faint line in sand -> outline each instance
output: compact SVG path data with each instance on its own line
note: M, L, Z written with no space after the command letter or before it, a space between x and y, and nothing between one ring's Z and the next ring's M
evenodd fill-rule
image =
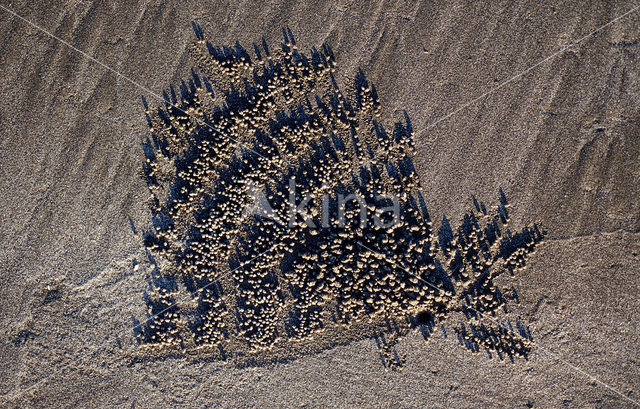
M578 367L563 359L556 354L538 345L537 348L552 356L577 372L589 378L593 381L596 382L632 403L640 407L640 402L632 399L617 390L611 386L586 372ZM425 280L405 267L394 261L390 260L395 266L403 270L434 289L439 291L441 289L429 282ZM518 336L515 332L494 318L489 316L485 316L477 310L469 305L468 308L474 311L482 318L487 318L495 323L502 328L515 335ZM360 246L374 253L382 255L382 254L359 242Z
M195 117L176 105L172 103L167 99L116 70L105 64L95 58L52 33L18 14L10 8L0 4L0 8L1 8L14 16L70 48L79 53L91 61L99 65L109 71L113 73L146 92L168 104L182 113L196 120L199 124L204 125L209 128L214 132L234 142L239 145L243 145L240 142L217 130L207 123L201 123L199 118ZM266 157L252 149L247 147L245 148L266 159Z
M459 107L416 133L421 133L432 128L439 123L451 117L471 105L521 77L537 67L581 42L615 22L640 9L639 5L630 10L575 41L567 45L530 67L490 90ZM2 9L56 40L60 42L116 75L177 109L188 116L199 120L158 94L103 63L69 43L50 32L18 14L10 8L0 5ZM640 406L640 403L628 397L607 384L601 381L572 364L566 361L549 351L538 346L538 348L545 351L578 372L609 389L635 405ZM5 402L17 399L25 393L50 379L68 367L66 365L25 389L8 397L4 397ZM178 304L180 300L132 328L135 329ZM438 289L434 285L419 277L403 267L398 266L433 288ZM239 142L217 130L205 123L207 127L238 144ZM248 261L254 260L275 249L279 245L276 245ZM242 266L238 266L219 278L225 277ZM490 318L503 328L512 331L496 320ZM212 281L198 290L202 290L214 283ZM111 340L95 349L97 350L109 344ZM482 317L481 313L471 307L472 309ZM265 157L259 153L247 148L260 156ZM359 243L370 251L375 251Z
M460 106L446 115L436 120L415 133L420 134L432 128L438 124L477 102L487 96L502 88L508 84L513 82L534 69L560 54L577 45L586 39L592 36L615 22L640 9L640 5L637 5L630 10L594 30L574 41L562 47L557 51L536 63L528 68L505 81L488 91Z

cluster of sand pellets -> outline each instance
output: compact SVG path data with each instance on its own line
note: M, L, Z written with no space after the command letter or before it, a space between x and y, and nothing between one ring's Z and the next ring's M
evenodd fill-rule
M414 317L427 315L431 324L443 321L456 311L475 321L498 310L506 301L493 281L499 274L520 269L543 235L535 225L516 234L509 232L506 199L492 213L478 203L455 232L442 227L436 235L421 196L419 179L410 159L414 154L413 128L408 117L388 130L380 121L381 105L375 88L360 71L347 85L337 83L335 58L328 45L302 54L289 31L284 29L284 42L274 51L263 41L251 56L242 46L220 48L210 45L196 25L197 40L189 47L197 66L190 79L165 94L165 104L155 107L145 106L150 135L144 146L146 158L143 168L149 188L153 228L145 234L145 244L155 269L148 278L149 289L145 297L149 313L136 333L145 355L176 354L253 362L293 357L390 330L401 333L424 323ZM304 211L291 213L292 208L303 207Z
M460 343L473 352L479 352L481 347L486 350L495 352L501 358L506 355L511 358L526 358L532 347L532 341L531 336L525 329L519 328L517 332L508 324L501 322L494 323L490 322L486 323L482 322L470 322L468 330L463 322L455 330Z

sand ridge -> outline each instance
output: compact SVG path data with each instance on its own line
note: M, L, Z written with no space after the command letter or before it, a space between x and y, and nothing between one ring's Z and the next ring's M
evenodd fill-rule
M528 316L549 327L545 340L534 338L630 396L634 397L634 311L635 259L629 246L637 240L638 218L636 80L629 68L636 57L637 16L631 15L521 78L420 136L429 142L420 148L415 163L433 219L449 214L456 225L464 214L470 194L490 199L501 186L511 200L513 224L521 226L539 219L550 229L548 239L516 287ZM2 322L9 330L2 342L3 388L18 390L59 366L61 356L83 361L78 341L100 336L98 318L114 320L123 332L131 328L130 313L144 316L139 297L145 280L131 279L134 288L118 294L94 293L110 305L126 300L120 311L94 315L102 306L86 313L95 320L93 328L62 314L65 289L87 284L114 261L140 249L140 237L131 233L127 214L140 229L148 219L143 182L137 176L141 155L137 137L123 140L120 128L87 114L101 109L144 132L145 125L139 102L140 93L24 25L3 15L3 41L2 136L2 213ZM249 43L262 35L275 42L285 21L304 44L330 43L345 72L355 73L359 65L376 84L383 106L405 107L418 130L567 44L630 9L632 4L520 2L483 7L460 3L367 3L269 3L263 9L245 3L223 8L208 4L103 4L80 2L45 13L44 8L15 6L16 10L129 76L157 89L189 76L186 49L192 38L191 21L195 18L217 43ZM177 360L159 361L134 371L115 367L113 357L75 366L28 393L30 406L82 406L90 400L104 406L190 406L194 403L251 406L265 399L295 405L294 395L313 406L396 402L401 406L622 406L618 398L541 357L528 369L458 352L451 339L432 338L428 359L411 334L397 345L408 366L395 374L375 372L361 354L376 353L375 343L358 342L272 369L253 370L192 373ZM27 334L15 345L13 328L29 315L37 316L39 339ZM61 298L39 307L62 276ZM596 304L582 298L583 294L609 295ZM603 277L592 291L582 292L594 276ZM63 104L57 95L73 95L78 104ZM77 335L66 339L54 335L66 331ZM571 264L588 259L589 269ZM56 80L62 75L69 86L64 87Z

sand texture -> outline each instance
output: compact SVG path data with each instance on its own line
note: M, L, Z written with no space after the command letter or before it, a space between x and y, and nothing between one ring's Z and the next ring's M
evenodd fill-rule
M640 406L640 80L638 76L640 9L633 2L500 2L366 1L112 2L78 0L48 3L0 2L0 245L0 408L46 407L199 408L206 407L611 408ZM353 175L375 180L376 166L383 170L376 189L402 195L406 218L396 231L345 229L317 235L301 224L285 230L276 223L247 219L241 206L251 194L244 181L262 183L284 200L285 179L296 174L299 189L365 191ZM277 75L274 88L257 88L246 114L231 114L223 90L260 83L255 72L269 76L266 44L276 62L287 58L293 35L291 70ZM214 46L247 51L253 65L217 65L202 38ZM274 158L257 135L270 130L293 142L280 145ZM302 110L311 118L299 134L284 126L303 119ZM313 63L296 65L299 51ZM349 139L356 128L364 147ZM476 217L481 228L464 230ZM175 317L162 309L176 303ZM390 140L373 125L383 123Z

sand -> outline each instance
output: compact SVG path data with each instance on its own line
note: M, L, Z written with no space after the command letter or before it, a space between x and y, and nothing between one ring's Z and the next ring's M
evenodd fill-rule
M3 407L572 407L632 407L639 398L638 305L640 250L640 172L637 105L638 11L628 15L589 36L585 36L633 8L634 3L498 2L488 5L435 2L246 2L227 4L197 2L125 4L79 1L41 5L18 3L3 5L146 88L142 89L1 9L2 16L1 178L1 285L0 390ZM549 233L524 270L503 284L517 288L519 298L511 314L528 323L535 346L529 360L502 360L461 348L452 332L436 331L428 344L417 329L400 339L395 347L407 361L400 371L384 370L374 339L362 339L286 362L242 368L227 364L170 357L131 364L130 353L136 349L131 317L144 317L145 275L150 269L139 232L149 224L148 193L139 168L144 157L140 143L147 130L142 100L189 76L192 65L187 49L194 38L191 21L199 22L208 39L218 45L250 45L263 37L271 44L281 43L281 27L290 27L302 49L329 43L344 76L351 77L361 68L377 88L387 121L401 120L405 110L416 128L416 164L429 210L437 225L444 215L458 223L473 197L493 204L501 187L511 202L512 223L519 227L540 221Z

